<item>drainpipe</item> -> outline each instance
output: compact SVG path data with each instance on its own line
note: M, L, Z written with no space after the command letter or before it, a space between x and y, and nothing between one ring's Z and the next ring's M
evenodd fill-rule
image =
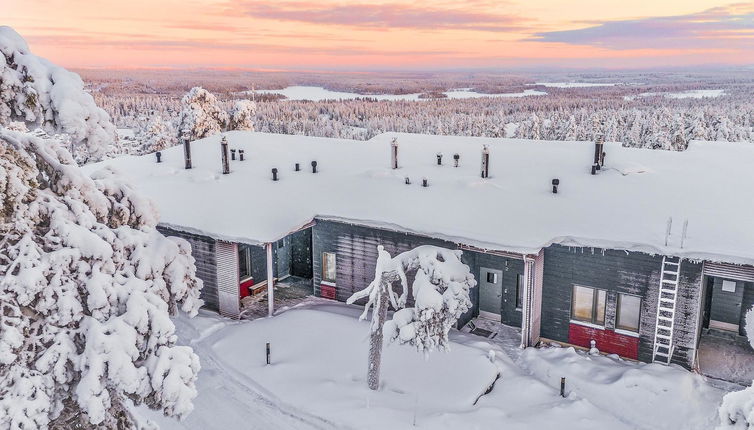
M266 243L267 259L267 275L268 309L268 316L272 316L274 311L274 288L273 265L273 248L272 250L273 243Z
M524 256L524 291L522 315L521 348L525 348L530 346L531 329L533 297L533 282L532 272L535 261L534 259L528 256Z

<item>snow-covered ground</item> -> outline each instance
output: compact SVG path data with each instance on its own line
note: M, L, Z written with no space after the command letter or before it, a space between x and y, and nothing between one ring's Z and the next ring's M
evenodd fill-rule
M414 101L429 100L420 98L420 93L404 94L362 94L329 90L321 87L309 86L290 86L282 89L262 90L256 90L257 93L270 94L281 94L290 100L309 100L313 101L328 100L347 100L359 98L371 98L379 100L401 100ZM517 97L546 95L546 92L532 90L528 90L518 93L490 94L474 92L467 88L455 89L443 92L449 98L466 98L489 97Z
M355 319L361 309L340 304L314 304L288 310L270 318L235 323L205 312L193 320L178 318L177 325L182 341L191 344L202 360L195 410L181 423L139 407L136 414L159 423L163 429L257 428L262 429L407 429L411 428L442 429L543 429L556 427L562 429L710 429L716 425L716 411L724 392L707 384L703 378L679 368L629 362L613 357L590 356L571 348L517 349L517 332L511 329L491 340L459 332L451 332L452 352L435 352L426 360L409 346L386 345L383 361L381 390L372 393L365 384L369 323ZM493 390L473 404L497 375L501 375ZM272 365L265 365L265 342L271 342ZM559 397L560 377L567 377L566 398Z
M637 96L625 96L624 100L632 100L638 97L646 97L663 96L669 98L679 99L688 98L710 98L722 96L726 93L721 89L704 89L702 90L691 90L679 92L650 92L638 94Z

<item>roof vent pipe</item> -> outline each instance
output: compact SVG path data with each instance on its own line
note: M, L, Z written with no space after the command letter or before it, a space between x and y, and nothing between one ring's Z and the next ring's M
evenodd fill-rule
M317 173L317 161L312 161L311 163L312 169L312 173Z
M156 161L157 163L161 163L161 155L162 155L160 151L158 151L155 153L156 157Z
M232 149L230 150L231 154L231 160L234 161L236 160L236 149Z
M437 165L442 165L442 160L443 154L440 152L439 151L436 155L437 159Z
M553 194L557 194L558 193L559 179L557 178L553 179L552 180L552 192Z
M244 151L243 149L239 149L239 157L240 161L244 161Z
M273 181L278 181L278 169L276 168L272 168L272 177Z
M183 143L184 149L185 170L186 169L191 169L192 167L191 156L191 143L189 139L185 137Z
M228 144L227 140L224 135L221 140L221 144L222 166L222 174L230 174L230 169L228 157Z
M483 148L482 152L481 169L481 177L484 178L488 178L489 176L489 149L488 145L484 145Z
M460 154L456 153L453 155L454 163L454 167L459 167Z
M427 178L423 178L422 181L422 187L428 187L428 180Z
M398 145L397 138L393 138L391 142L391 168L393 169L397 169L398 167Z

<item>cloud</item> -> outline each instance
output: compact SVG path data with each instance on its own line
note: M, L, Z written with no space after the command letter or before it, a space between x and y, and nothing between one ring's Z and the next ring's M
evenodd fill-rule
M453 8L422 7L405 4L350 4L324 5L318 2L287 2L267 3L247 0L240 2L235 2L228 8L228 13L242 13L248 16L260 19L303 22L314 24L331 24L374 29L403 28L431 30L440 29L470 30L496 32L503 32L521 29L522 18L510 15L468 11L468 7L463 9Z
M618 50L639 49L733 49L754 48L754 7L750 4L738 4L725 7L714 8L699 13L667 17L652 17L639 19L610 21L579 29L537 33L526 41L567 43L574 45L586 45Z
M28 42L51 46L88 48L94 46L101 48L112 48L134 50L163 50L168 49L172 51L218 50L237 51L245 51L249 53L276 53L336 56L383 56L398 57L441 56L458 54L458 51L440 50L403 50L399 51L372 49L365 47L357 47L342 45L323 48L314 47L244 42L229 42L224 40L208 39L153 39L143 35L131 35L115 39L107 39L95 36L79 35L41 35L25 37Z

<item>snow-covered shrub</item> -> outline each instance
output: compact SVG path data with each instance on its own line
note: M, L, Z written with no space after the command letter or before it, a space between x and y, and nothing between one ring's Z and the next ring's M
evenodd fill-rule
M115 128L111 122L109 115L95 104L91 95L84 90L84 84L78 75L69 71L31 53L25 40L10 27L0 25L0 99L0 125L7 125L13 121L21 121L30 126L41 127L52 133L64 133L68 135L78 154L82 154L82 161L99 160L107 153L117 150L113 146L116 142Z
M751 386L741 391L728 393L724 396L723 401L718 411L721 423L717 430L754 430L754 381ZM745 331L752 348L754 348L754 306L747 313L745 319Z
M90 177L82 173L67 150L54 141L0 128L0 361L0 428L17 429L46 428L52 424L68 428L85 428L92 424L107 428L120 428L132 426L123 402L128 399L162 411L169 416L182 417L192 410L192 400L196 395L195 382L199 368L198 358L189 347L176 346L175 328L169 317L179 309L193 316L202 304L199 294L202 284L197 277L189 243L181 239L166 237L156 230L158 214L151 202L141 197L111 170L102 170Z
M206 137L219 133L224 129L228 122L228 114L223 110L215 96L208 91L200 87L194 87L186 93L182 100L182 110L180 116L180 121L179 130L182 137L192 140L200 139Z
M140 153L150 153L164 150L176 144L176 134L169 124L162 120L161 116L155 116L149 124L144 134L143 141L141 148Z
M234 104L230 112L229 127L230 130L237 130L254 131L254 120L256 112L256 103L249 100L237 100Z

